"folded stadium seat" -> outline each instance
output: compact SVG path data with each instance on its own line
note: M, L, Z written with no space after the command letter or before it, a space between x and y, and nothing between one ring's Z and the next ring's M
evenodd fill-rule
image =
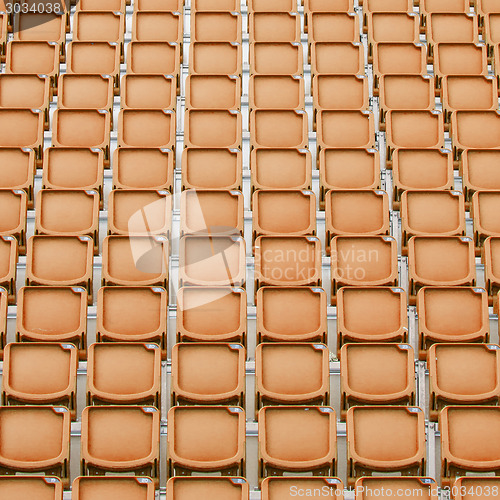
M255 292L261 286L321 286L322 274L321 243L319 238L311 236L277 236L261 236L256 239L254 244L255 264Z
M276 75L303 75L303 52L301 44L294 42L255 42L250 45L249 63L250 61L250 74Z
M103 186L104 156L102 151L98 149L72 148L46 148L44 154L42 180L42 185L43 189L86 190L94 190L99 193L100 205L101 209L103 206Z
M500 278L498 270L498 261L500 258L500 237L488 237L483 244L483 248L481 252L482 256L482 261L485 267L484 271L485 273L486 288L490 296L491 297L495 296L500 289Z
M0 236L14 236L18 242L18 250L21 255L24 255L26 250L26 234L27 212L27 193L23 190L8 190L0 189L0 211L2 215L0 222Z
M8 343L4 351L4 367L2 383L2 405L62 405L70 410L72 419L76 420L76 382L78 362L78 351L73 344L41 343Z
M267 476L281 475L285 472L294 473L311 472L315 475L336 476L337 458L336 414L334 409L328 406L265 406L258 413L259 465L259 483Z
M155 488L153 480L147 477L108 476L104 477L88 477L82 476L77 478L73 481L72 488L72 498L75 500L102 500L106 499L113 500L129 498L132 500L154 500L155 496Z
M470 4L468 0L421 0L420 5L420 9L422 14L427 16L433 13L463 13L465 14L470 12Z
M102 262L102 286L112 285L129 286L148 286L168 288L169 242L165 236L135 236L113 235L105 238L103 243Z
M176 42L181 44L183 40L183 17L181 13L177 11L173 12L167 11L135 11L132 17L132 41L163 42Z
M289 76L283 75L279 76L265 75L254 75L250 77L249 88L249 109L261 108L278 109L304 109L305 105L304 88L305 86L303 77L297 76Z
M148 476L152 478L157 488L159 480L160 411L152 406L124 406L87 406L82 412L81 435L81 473L88 476L103 475L107 473L132 473L138 476Z
M478 191L472 196L471 213L474 223L474 234L476 247L481 247L485 239L490 236L500 236L500 226L495 215L500 209L500 192L496 191Z
M186 77L185 88L185 101L187 109L232 109L239 110L241 105L241 79L234 75L190 75Z
M209 286L232 286L241 287L245 286L246 276L246 260L245 241L240 235L185 235L180 239L179 260L179 274L180 286L188 285Z
M36 170L35 153L31 148L10 148L0 147L0 187L3 189L22 189L27 193L28 201L28 208L32 210L34 203L33 193L34 183L34 175Z
M321 74L352 75L365 75L364 56L364 48L361 43L343 42L313 42L310 49L311 55L311 73L313 76Z
M340 235L359 234L367 235L374 234L389 234L390 224L389 197L385 191L377 190L333 190L327 192L325 203L325 222L326 228L325 247L326 253L330 254L330 242L332 237Z
M101 343L91 344L88 349L87 380L87 405L116 404L135 404L152 405L160 409L161 350L157 344L128 343Z
M433 110L435 107L435 81L433 77L428 75L389 75L380 77L379 82L380 120L380 125L381 129L385 130L385 117L387 112L393 110Z
M245 476L245 412L241 407L233 406L176 406L169 410L167 420L168 427L167 436L168 455L167 462L167 478L176 475L190 475L194 472L201 472L205 473L218 472L224 475L237 476Z
M72 235L90 236L93 240L94 254L99 255L99 195L97 191L57 190L42 190L37 192L35 219L35 233L55 236ZM64 217L60 216L64 212Z
M202 234L206 235L219 234L242 235L244 227L244 197L240 191L193 190L186 190L181 193L180 206L180 227L181 235L186 234Z
M377 287L344 287L338 290L336 299L337 303L337 351L340 352L341 347L347 343L399 342L403 343L408 342L407 296L405 291L401 288Z
M81 286L87 290L89 306L92 303L93 261L93 243L92 238L85 236L68 236L36 235L28 238L26 264L26 285L65 286Z
M241 43L242 37L242 21L240 12L230 11L222 11L200 12L194 11L190 17L191 26L190 31L191 40L199 42L222 42Z
M126 4L126 0L81 0L76 5L76 10L78 11L82 10L83 11L111 11L125 13Z
M299 148L297 149L307 148L308 142L308 114L303 110L283 110L257 109L250 112L250 144L252 148L261 147L272 147L270 148L284 147Z
M403 251L406 253L409 237L434 234L446 236L465 235L465 206L463 194L459 191L444 190L446 191L403 191L401 198L401 205L400 209L402 229L402 241Z
M484 289L480 288L458 287L423 287L417 295L417 311L419 319L418 325L419 331L419 351L420 359L425 360L426 356L426 351L433 343L460 342L488 342L490 329L488 315L488 298Z
M50 79L37 75L12 75L2 74L0 77L0 106L3 108L24 108L39 109L43 111L45 121L44 126L48 131L49 125L49 105L52 99L52 94L53 90L50 86Z
M341 416L344 420L348 409L353 406L384 404L399 405L415 405L415 394L416 390L414 362L414 355L412 347L408 344L377 343L359 344L348 343L343 345L340 351L341 371Z
M493 150L474 150L470 149L463 152L460 159L460 173L462 177L463 189L466 198L466 202L469 202L476 191L487 190L491 190L500 191L500 171L496 166L498 161L500 161L500 152Z
M3 63L5 60L5 52L7 40L8 32L8 18L7 14L2 12L0 15L0 59Z
M242 190L242 154L240 150L236 149L212 148L185 148L182 153L182 166L181 171L182 189L207 189Z
M257 346L255 354L256 413L262 406L283 404L287 405L306 404L328 405L330 389L329 374L329 352L327 346L323 344L293 343L264 343Z
M159 345L162 351L162 359L166 359L167 313L168 295L167 290L160 287L137 287L100 287L97 296L97 307L96 336L97 342L139 342L148 343L153 342Z
M184 147L211 147L235 149L236 148L241 148L242 136L242 120L240 111L223 109L217 110L204 110L193 109L185 111L184 126Z
M451 135L457 160L461 152L467 149L500 149L500 114L496 111L456 111L451 114Z
M130 190L114 190L109 194L108 201L108 234L123 235L136 235L140 236L163 235L170 239L170 235L172 220L172 198L169 191L138 190Z
M245 399L245 362L246 352L244 347L240 344L202 343L179 343L174 345L172 349L171 396L172 406L187 404L229 404L244 407Z
M430 385L429 411L432 420L437 420L439 413L445 405L479 404L486 404L497 405L500 397L500 385L499 381L500 363L499 345L487 344L451 344L434 344L429 348L427 357Z
M170 478L167 482L167 496L173 500L193 500L205 496L208 498L216 498L222 500L248 500L249 496L249 485L246 479L241 477L212 477L208 476L204 477L182 477L179 476Z
M482 20L483 24L482 28L483 36L488 45L490 49L500 42L500 14L500 9L497 9L499 12L486 14Z
M438 149L444 147L445 141L444 132L444 116L442 112L436 110L426 111L391 111L385 115L386 128L387 159L391 160L393 151L398 148L433 149Z
M250 12L248 18L249 42L300 42L301 38L301 30L300 17L297 12L291 11L289 12Z
M115 42L92 42L74 41L67 44L67 55L66 72L70 74L102 74L107 75L113 79L115 95L119 95L120 71L120 45Z
M257 320L257 343L266 342L318 342L327 343L327 319L326 315L327 305L327 298L326 293L322 288L312 287L266 287L259 288L256 294Z
M356 149L333 149L325 148L320 151L318 162L320 181L320 207L324 210L325 196L328 191L334 189L340 190L345 189L378 189L380 186L380 162L378 150L372 149L368 150Z
M361 0L360 5L362 5L364 13L373 12L409 12L413 10L413 4L412 0Z
M426 34L427 40L430 46L430 50L429 55L432 56L432 46L437 43L455 42L466 43L479 43L479 32L478 19L477 15L470 13L468 9L465 13L432 13L426 16Z
M268 235L292 235L299 236L316 234L316 199L315 195L312 191L268 190L263 191L255 191L252 198L253 206L253 241L257 236Z
M56 476L61 479L64 489L69 489L70 418L70 413L67 408L59 406L1 406L0 411L0 422L2 426L0 461L0 471L2 475L14 475L19 472L35 474L42 473L46 476Z
M402 193L407 190L420 191L450 190L454 188L454 171L453 156L451 151L443 149L397 149L393 151L391 163L388 165L392 167L394 192L393 205L393 209L399 209L401 197Z
M0 236L0 287L6 288L8 295L8 301L13 304L15 303L16 293L16 267L18 259L18 244L16 239L12 236Z
M474 286L476 279L476 274L474 250L474 243L471 238L460 236L415 236L409 239L408 244L409 288L411 302L421 286Z
M308 38L309 44L316 42L360 42L359 16L353 12L311 12L307 14Z
M168 11L172 12L175 11L182 12L184 4L184 0L138 0L134 2L134 11Z
M432 58L434 65L434 72L437 78L439 89L439 79L445 76L452 75L488 75L488 65L487 48L485 44L465 43L436 43L433 48L433 53Z
M85 109L56 109L53 114L52 137L52 146L57 147L86 148L95 148L103 150L105 164L109 164L109 153L111 126L111 113L105 110Z
M499 487L499 481L497 477L485 476L478 476L459 477L452 486L453 491L455 492L454 497L457 500L467 500L474 496L475 492L480 492L483 497L490 494L496 494Z
M117 189L152 190L166 190L171 192L173 187L174 163L174 154L170 149L146 148L117 148L114 153L113 158L113 188Z
M475 5L477 11L479 15L486 16L487 14L494 13L499 13L500 9L496 1L494 0L476 0Z
M383 491L388 496L397 496L408 499L413 497L413 495L426 500L437 500L439 497L438 493L439 489L434 478L428 477L380 477L361 477L356 481L355 486L357 490L356 497L359 500L365 500L372 498L373 492L379 492Z
M441 483L444 487L452 485L457 476L473 473L498 472L500 466L499 439L498 428L500 416L500 408L496 406L447 406L439 413L439 426L441 434Z
M195 41L190 44L189 60L190 62L190 74L198 74L235 75L239 76L242 72L242 53L241 44L228 42L203 42Z
M250 162L252 190L266 190L283 189L292 190L311 189L312 181L312 160L310 151L306 149L300 149L284 148L280 149L254 148L250 154Z
M174 111L166 109L122 109L119 114L118 121L118 147L163 148L174 150L176 139L176 115Z
M23 152L27 148L32 149L35 153L38 163L40 163L43 151L43 142L45 115L43 111L35 109L6 109L0 108L0 147L15 148L22 148Z
M177 331L176 342L238 342L246 346L247 316L247 296L244 288L230 287L204 287L180 287L177 293L177 308L176 325Z
M170 42L129 42L127 49L127 74L150 74L173 75L177 81L177 86L179 89L179 76L181 56L179 44Z
M297 6L294 0L276 0L271 3L266 0L248 0L248 13L262 12L266 13L271 12L297 12ZM198 0L198 4L201 1L208 1L206 0Z
M261 496L262 500L278 500L281 498L287 498L287 495L298 493L313 495L320 490L325 497L327 495L340 500L343 500L344 487L341 479L329 477L299 477L270 477L263 480L261 484Z
M36 498L40 500L63 500L63 486L61 480L55 477L16 476L4 476L0 478L0 497L15 499L13 498Z
M379 472L399 472L403 475L415 475L420 476L425 473L426 452L425 437L425 419L424 412L417 407L382 406L355 406L350 408L347 413L347 434L348 484L353 487L357 478Z
M331 239L331 245L332 305L335 305L337 291L344 286L396 286L398 282L398 267L397 242L393 236L367 236L351 235L349 236L337 236Z
M354 11L354 7L353 0L304 0L304 13L317 12L350 12Z

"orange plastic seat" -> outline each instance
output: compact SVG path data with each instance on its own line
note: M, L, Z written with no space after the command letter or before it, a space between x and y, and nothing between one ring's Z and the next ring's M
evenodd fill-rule
M310 189L312 180L312 162L310 150L305 149L283 148L282 149L254 148L250 154L250 162L252 189L257 190L272 190L276 189L285 190L293 190Z
M300 76L292 76L280 75L276 76L270 75L251 75L249 82L249 109L304 109L305 105L304 90L304 79Z
M177 342L238 342L246 346L247 318L247 296L244 289L233 287L183 287L179 288L177 295Z
M0 287L4 287L8 294L8 303L15 303L16 293L16 267L18 259L18 247L17 240L12 236L0 236Z
M115 150L113 157L113 188L118 189L172 191L174 171L174 155L172 151L168 149L154 148L119 148Z
M407 299L406 292L401 288L377 287L344 287L337 291L337 348L339 352L343 345L353 343L398 342L403 343L408 342L408 328Z
M375 190L334 190L326 192L325 205L326 230L325 245L327 253L329 253L331 240L334 236L354 234L370 235L377 234L389 234L390 224L389 199L385 191Z
M244 202L242 193L237 191L194 190L186 190L181 193L180 223L181 227L181 234L202 234L206 235L219 234L239 235L243 233L244 225L244 215L243 217Z
M483 30L484 38L487 43L490 47L494 47L496 44L500 43L500 9L497 8L498 12L486 14L483 19L484 26Z
M190 475L194 472L202 472L206 474L212 472L220 472L224 475L237 476L245 476L245 412L241 407L229 406L176 406L169 410L167 420L168 427L167 436L168 453L167 464L167 476L171 477L175 475Z
M244 407L245 397L245 359L246 351L241 344L197 343L179 343L174 345L172 349L172 363L171 396L172 406L186 404L209 405L220 404L232 404Z
M86 11L88 10L93 11L97 10L102 11L119 11L125 14L126 0L83 0L77 3L77 11Z
M500 346L491 344L434 344L429 349L427 357L430 385L429 411L432 419L437 420L439 413L445 405L473 404L486 404L497 405L500 398L500 384L499 380L500 366Z
M137 0L137 2L134 2L134 10L137 11L182 11L184 4L184 0Z
M125 74L121 80L121 105L122 109L134 108L145 109L176 109L177 91L177 83L175 77L168 75L147 75Z
M255 42L250 45L250 74L275 75L303 75L303 52L300 44L292 42Z
M408 241L411 236L431 235L436 234L446 236L465 235L465 206L463 194L458 191L444 190L446 191L404 191L401 198L402 243L404 248L408 246Z
M424 15L435 13L466 13L470 12L470 5L467 0L421 0L421 4L420 6L421 10Z
M255 255L255 291L261 286L271 285L276 286L321 286L322 275L321 270L321 243L317 237L309 236L259 236L255 241L254 251Z
M155 486L152 479L147 477L108 476L104 477L89 477L82 476L77 478L73 481L72 488L72 497L76 500L99 500L119 498L130 498L130 500L154 500L155 496Z
M222 148L226 148L230 149L241 148L242 134L242 123L241 112L234 110L204 110L193 109L185 111L184 128L184 147Z
M364 13L373 12L408 12L412 11L413 4L412 0L362 0L360 4L363 8Z
M425 471L426 454L425 437L425 417L423 411L417 407L379 406L354 406L347 411L348 484L354 486L356 479L364 475L371 475L377 471L388 472L400 472L405 475L423 475Z
M35 152L28 148L8 148L0 147L0 187L3 189L22 189L27 193L28 199L28 208L33 208L34 201L33 198L34 174L36 169L35 160Z
M72 418L76 419L76 381L78 362L78 351L73 344L41 343L8 343L4 350L4 367L2 383L2 405L59 405L64 406L70 410Z
M482 261L485 267L484 269L485 275L486 288L490 296L494 296L500 289L500 278L498 270L498 260L500 257L500 237L489 237L484 241L482 253Z
M288 147L301 149L306 147L308 143L308 117L304 110L281 110L257 109L250 112L250 139L252 148L261 147L267 148Z
M177 80L178 86L178 77L180 69L180 61L181 57L179 44L171 42L139 42L130 42L127 48L127 74L150 74L173 75Z
M479 43L479 29L477 16L470 13L468 9L464 12L457 13L451 12L441 13L433 12L426 16L426 34L427 40L430 45L446 42L455 43Z
M8 301L9 297L6 289L0 287L0 357L3 357L3 350L7 342L7 337L6 339L7 331L7 325L8 305Z
M368 79L362 75L327 75L319 74L313 77L312 85L313 103L315 111L330 110L363 110L369 108L369 96Z
M327 346L323 344L289 343L264 343L258 345L255 352L255 371L256 413L262 406L273 405L286 405L307 404L328 405L330 392L329 375L329 352Z
M63 486L61 480L55 477L14 476L4 476L0 478L0 496L7 499L22 498L24 494L28 496L24 498L36 498L40 500L63 500Z
M0 221L0 236L14 236L18 242L18 250L20 254L24 254L26 249L26 230L27 208L27 193L23 190L6 190L0 189L0 211L2 214Z
M285 472L311 472L315 475L335 476L337 461L336 416L335 410L328 406L265 406L259 412L258 416L259 428L258 432L259 446L259 481L269 476L281 475Z
M398 282L398 271L397 242L393 236L357 236L351 235L349 236L336 236L331 241L332 304L335 303L337 291L344 286L396 286Z
M471 200L472 196L476 191L487 190L491 190L500 191L500 169L497 168L497 161L500 161L500 152L493 150L465 150L462 154L460 160L460 172L462 176L463 190L467 201Z
M174 42L181 43L183 36L183 17L180 12L162 11L135 11L132 17L132 41Z
M223 148L185 148L182 154L182 167L181 171L182 185L182 189L207 189L242 190L242 154L240 150L227 149Z
M77 287L24 287L19 290L19 295L17 305L18 309L16 331L16 342L70 342L78 347L80 359L86 359L87 311L87 293L83 288Z
M35 153L38 162L40 162L42 157L44 140L43 142L45 117L43 112L39 110L23 109L2 109L0 111L0 147L13 148L32 149Z
M300 42L301 33L300 16L293 10L286 12L249 12L248 23L249 39L250 43L257 42Z
M485 239L490 236L500 236L500 227L496 218L495 215L498 211L500 206L500 193L493 191L477 191L472 197L471 212L474 222L474 231L475 243L477 247L481 247Z
M434 71L437 77L442 77L452 75L488 75L488 70L487 49L485 45L470 43L436 43L433 48L433 53Z
M452 139L455 151L455 156L458 157L461 152L467 149L500 149L500 115L495 111L454 111L451 116L451 123Z
M497 473L500 467L499 442L498 424L500 420L500 408L496 406L447 406L439 413L439 426L441 433L441 485L450 486L459 475L464 475L468 472L481 473L493 471Z
M321 342L326 345L327 339L327 298L326 293L322 288L310 287L266 287L258 288L256 295L257 319L257 343L266 342Z
M359 19L358 15L352 12L311 12L307 14L308 38L310 42L356 42L360 41Z
M312 494L318 490L340 500L343 500L344 496L343 494L344 488L342 481L338 478L326 477L322 478L318 477L299 477L269 477L263 480L261 484L261 496L262 500L278 500L282 498L286 498L292 494L302 492Z
M81 467L82 475L103 475L107 472L133 474L139 476L151 476L157 487L159 479L160 411L152 406L124 406L88 406L82 411L81 438Z
M452 486L454 493L454 500L463 500L471 498L473 496L472 492L482 492L478 496L483 499L491 493L492 494L498 490L499 486L497 477L491 477L477 476L471 477L459 477Z
M276 0L271 3L266 0L248 0L248 13L263 12L293 12L297 10L297 6L293 0Z
M239 110L241 103L241 79L234 75L190 75L186 78L185 89L185 98L186 108L191 109L230 109Z
M341 402L342 418L345 418L348 409L353 406L374 405L381 403L395 405L414 405L416 388L415 380L414 355L412 347L407 344L379 343L375 344L344 344L340 350L341 372Z
M54 407L50 406L1 406L0 411L0 420L3 430L1 438L0 471L2 475L14 475L20 472L25 473L42 473L46 476L57 476L62 482L65 489L69 488L70 411L66 408L59 406Z
M139 286L158 286L167 289L168 285L169 244L167 238L163 236L153 236L149 237L139 236L110 235L106 237L103 242L102 265L102 285Z
M221 500L248 500L249 496L249 485L246 479L239 477L198 477L194 476L190 477L184 477L178 476L170 478L167 482L167 495L173 500L194 500L204 495L208 495Z
M357 42L313 42L310 49L311 55L311 72L313 76L321 74L350 75L365 75L364 56L364 48L362 44Z
M390 42L415 43L419 42L420 26L420 20L418 14L411 12L371 12L367 13L365 18L366 32L368 36L368 41L371 47L374 43L382 42Z
M169 191L137 190L112 190L108 198L108 234L119 235L149 236L154 235L161 235L170 237L172 212L172 199Z
M190 60L190 74L205 74L228 75L241 75L242 67L241 45L239 43L221 42L203 42L195 41L190 44L189 62Z
M356 481L355 486L357 490L356 496L357 500L366 500L373 498L372 491L383 491L389 496L398 496L405 499L409 499L416 495L424 500L436 500L439 498L438 494L439 488L434 479L430 477L383 477L361 477Z
M166 359L167 317L167 306L168 300L167 291L160 287L101 287L97 293L96 342L117 342L121 343L130 342L155 343L160 346L162 353L162 358Z
M89 346L87 368L87 405L116 404L135 404L152 405L160 409L161 350L157 344L120 343L97 343Z
M5 54L5 49L7 41L8 31L8 18L7 14L2 12L0 15L0 59L4 62Z
M475 5L478 13L482 15L486 15L492 13L496 13L500 12L500 8L498 6L497 2L494 0L477 0Z
M190 285L207 286L244 286L246 277L245 241L241 236L229 235L185 235L180 239L179 260L179 274L180 286Z
M194 11L190 17L191 25L190 34L192 41L205 42L222 42L241 43L242 30L241 25L241 13L233 11Z
M253 212L253 238L264 235L290 235L299 236L316 234L316 197L312 191L270 190L263 191L255 191L252 198Z

